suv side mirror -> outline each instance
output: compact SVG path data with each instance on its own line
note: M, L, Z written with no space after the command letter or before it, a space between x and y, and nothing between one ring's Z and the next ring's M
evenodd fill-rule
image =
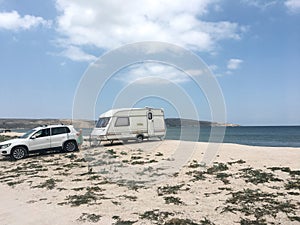
M30 139L34 139L33 140L37 138L35 136L31 136Z

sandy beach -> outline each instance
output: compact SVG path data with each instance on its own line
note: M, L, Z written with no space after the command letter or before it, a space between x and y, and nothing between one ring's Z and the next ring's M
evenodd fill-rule
M3 133L0 133L0 136L13 137L18 137L23 135L25 133L13 132L7 132Z
M0 225L79 224L113 224L117 225L126 224L140 225L145 224L272 224L300 224L300 148L258 147L233 144L222 144L211 165L199 165L207 148L207 143L195 143L166 140L164 141L146 141L142 143L130 143L126 145L118 144L89 148L87 143L80 152L68 153L51 153L33 156L19 161L11 161L6 158L1 158L0 165ZM184 159L176 161L176 156Z

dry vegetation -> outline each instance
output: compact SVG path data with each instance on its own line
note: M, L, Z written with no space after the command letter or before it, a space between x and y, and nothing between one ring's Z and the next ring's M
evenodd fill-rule
M184 168L165 181L149 185L145 182L122 179L111 179L108 175L117 170L131 166L144 168L141 173L151 173L155 176L160 176L160 172L148 169L158 161L169 158L161 151L149 153L133 144L129 149L119 145L94 149L87 154L87 150L69 154L55 153L33 156L23 160L14 162L7 159L0 160L0 185L7 185L16 190L33 194L28 196L27 204L55 205L62 208L69 207L73 208L80 207L81 214L76 215L76 223L98 223L109 216L115 225L126 224L155 224L176 225L223 224L295 224L300 223L300 171L291 169L287 167L276 167L254 168L243 159L225 162L216 162L209 167L204 168L195 160L190 161Z

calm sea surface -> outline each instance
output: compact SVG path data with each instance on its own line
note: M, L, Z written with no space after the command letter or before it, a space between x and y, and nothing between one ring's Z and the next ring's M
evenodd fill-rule
M300 147L300 126L244 126L240 127L230 127L226 128L225 134L223 142L226 143L234 143L248 145L260 146L293 147ZM189 140L189 131L191 138L193 133L199 133L198 142L199 141L204 142L208 142L211 128L207 127L200 127L200 133L198 128L185 128L185 135L181 139L184 140ZM171 127L173 128L168 128L167 132L166 139L179 140L181 132L180 133L180 128L175 128ZM219 128L215 128L218 130Z
M230 127L226 128L225 135L223 141L225 143L234 143L247 145L262 146L287 147L300 147L300 126L243 126L239 127ZM210 135L211 131L211 127L202 127L198 128L188 127L181 128L173 127L167 127L166 139L173 140L199 141L204 142L208 142ZM83 129L83 135L87 136L91 133L91 129ZM15 130L21 132L25 132L25 130ZM218 136L218 129L221 131L220 128L216 128Z

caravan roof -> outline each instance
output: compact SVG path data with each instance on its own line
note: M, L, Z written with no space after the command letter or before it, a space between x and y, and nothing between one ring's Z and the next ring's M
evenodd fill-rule
M111 117L115 115L117 113L123 111L141 110L151 109L155 109L156 108L146 107L144 108L126 108L112 109L104 113L99 116L100 118L107 117Z

